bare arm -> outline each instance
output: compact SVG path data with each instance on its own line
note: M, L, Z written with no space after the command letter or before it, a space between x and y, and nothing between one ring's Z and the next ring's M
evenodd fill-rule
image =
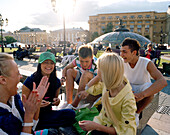
M165 79L161 73L151 61L150 61L147 66L147 69L151 76L155 81L150 87L145 90L146 91L141 92L142 96L142 100L144 98L155 94L162 90L163 88L167 86L167 83Z
M116 135L116 131L114 127L109 127L101 125L95 122L91 121L83 120L85 121L79 121L79 126L85 131L89 131L96 130L104 132L109 134Z
M96 76L88 82L87 86L90 88L92 86L97 83L101 80L101 73L98 69L97 74L97 76Z
M67 70L71 68L72 68L76 67L71 63L69 64L63 69L62 73L62 77L66 77Z
M60 88L58 88L56 92L56 95L54 99L53 97L53 101L52 104L58 106L60 102L60 99L58 97L60 90Z

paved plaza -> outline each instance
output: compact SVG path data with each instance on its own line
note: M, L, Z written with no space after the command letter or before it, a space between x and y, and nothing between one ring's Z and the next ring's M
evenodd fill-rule
M146 135L156 134L163 135L170 135L170 76L164 76L168 83L168 86L161 91L159 95L159 106L160 106L157 111L153 115L150 119L148 123L149 126L146 129L144 133L141 134ZM22 73L23 72L29 71L26 73L30 74L36 71L37 65L38 65L38 61L31 60L25 59L22 61L15 60L18 65L18 66ZM57 75L60 79L61 77L61 70L59 63L56 64L57 68Z

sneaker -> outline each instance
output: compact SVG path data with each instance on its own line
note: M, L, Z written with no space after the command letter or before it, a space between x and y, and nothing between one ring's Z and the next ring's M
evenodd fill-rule
M59 105L57 109L57 110L66 109L66 108L68 105L66 100L64 103Z
M80 103L76 109L78 109L76 110L88 107L90 104L91 103L86 103L88 104L84 104L80 105Z
M139 114L137 112L135 115L136 126L138 127L139 125Z
M77 110L77 108L72 106L72 104L68 104L65 109L70 109Z

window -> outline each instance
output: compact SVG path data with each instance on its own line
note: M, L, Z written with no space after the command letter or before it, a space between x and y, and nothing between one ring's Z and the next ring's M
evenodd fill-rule
M145 23L150 23L150 21L145 21Z
M157 15L156 17L155 15L155 19L158 19Z
M156 24L156 22L153 23Z
M142 28L142 25L137 25L137 28Z
M142 18L142 15L138 15L138 18Z
M130 25L130 28L134 28L134 25Z
M141 32L141 28L137 28L137 31L140 32Z
M116 19L121 18L118 16L116 16Z
M146 15L146 18L150 18L151 16L150 15Z
M105 24L105 22L100 23L103 24Z
M124 19L128 18L126 17L128 16L123 16Z
M105 27L103 26L101 26L101 30L104 34L105 31Z
M115 26L116 29L120 27L119 26Z
M127 24L127 22L123 22L123 24Z
M136 17L133 15L129 17L132 18L132 19Z
M138 23L142 23L142 21L138 21Z
M149 25L146 25L145 28L145 32L149 33Z
M129 22L132 23L134 23L134 21Z
M104 18L106 17L101 17L102 20L106 19Z
M116 24L119 24L119 22L116 22Z
M133 32L134 30L134 28L130 28L130 32Z
M145 25L145 28L149 28L149 25Z
M108 16L108 19L112 19L112 16Z
M105 29L105 27L103 26L101 26L101 29Z

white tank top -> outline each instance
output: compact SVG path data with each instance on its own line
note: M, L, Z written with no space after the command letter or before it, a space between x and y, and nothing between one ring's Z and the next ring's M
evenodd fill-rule
M139 57L139 58L134 68L131 68L129 64L130 63L124 63L125 76L126 76L131 84L135 85L139 85L143 84L147 82L151 82L150 77L150 75L148 71L147 70L147 66L150 61L149 59L143 57Z

